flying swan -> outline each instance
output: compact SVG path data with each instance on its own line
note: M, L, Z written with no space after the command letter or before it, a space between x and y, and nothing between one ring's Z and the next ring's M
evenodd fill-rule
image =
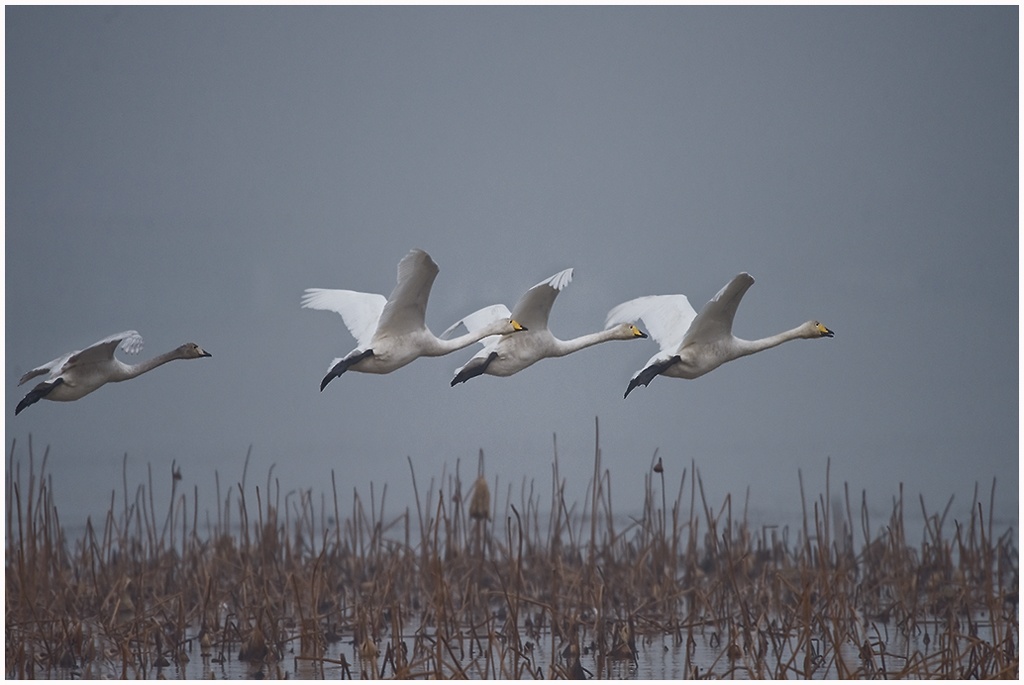
M168 362L179 359L193 359L213 356L194 343L187 343L168 352L138 364L126 364L115 358L114 353L119 346L125 353L136 354L142 350L143 339L137 331L130 330L107 337L80 351L71 352L26 373L19 381L19 386L32 378L49 373L48 378L29 391L16 407L15 415L42 399L57 401L73 401L81 398L107 383L129 380Z
M445 331L443 338L461 324L471 331L476 330L480 325L496 316L510 317L524 325L529 331L512 336L494 336L480 340L484 348L456 371L451 387L485 373L497 376L509 376L546 357L560 357L606 341L648 337L631 323L621 323L605 330L563 341L553 336L548 327L548 318L554 301L560 291L571 282L573 272L571 268L557 273L529 289L520 299L511 313L502 305L495 305L475 312Z
M332 311L341 315L347 328L357 341L357 347L343 357L334 359L320 386L321 391L335 378L349 370L379 374L390 373L422 356L441 356L466 347L487 336L507 334L525 330L524 326L506 316L497 316L479 330L450 340L438 339L425 325L425 312L431 288L439 269L430 256L422 250L413 249L399 262L397 283L390 296L352 291L312 288L306 290L301 302L303 308Z
M646 386L658 375L687 379L697 378L732 360L771 348L794 339L832 337L834 333L818 321L809 321L793 329L768 337L751 341L740 339L732 335L732 325L740 300L755 280L748 273L739 273L704 306L699 314L695 312L684 295L668 295L640 297L617 305L608 314L607 325L642 320L653 338L661 348L629 382L624 398L638 385Z

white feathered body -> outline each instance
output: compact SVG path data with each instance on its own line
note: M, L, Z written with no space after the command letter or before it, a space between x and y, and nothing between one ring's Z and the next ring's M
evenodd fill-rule
M540 360L552 355L559 342L548 329L543 329L535 332L531 329L517 336L523 338L513 345L498 342L485 348L476 354L463 368L475 363L481 363L489 357L491 353L496 353L495 358L488 364L485 374L503 377L510 376L530 366Z
M427 327L422 329L409 331L399 335L378 332L366 347L358 347L344 357L335 358L331 363L329 369L346 359L360 356L368 349L373 351L372 355L365 357L349 367L350 370L374 374L388 374L410 363L420 357L441 356L452 351L450 348L437 346L438 339Z
M52 381L63 375L63 381L48 394L46 399L57 401L73 401L79 399L103 386L109 382L118 382L132 378L128 373L130 367L115 358L105 362L97 362L76 366L73 373L53 373L47 380Z

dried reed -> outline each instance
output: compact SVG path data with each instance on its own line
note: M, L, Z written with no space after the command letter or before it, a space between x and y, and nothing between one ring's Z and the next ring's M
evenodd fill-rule
M996 535L992 518L975 492L968 520L948 522L951 500L939 514L919 503L925 526L919 545L908 540L902 486L887 519L873 531L864 494L833 499L827 474L825 493L809 501L799 476L804 515L799 529L768 525L752 530L745 506L734 514L731 496L713 508L695 463L678 473L659 456L643 479L644 498L639 517L623 519L613 513L611 478L602 467L598 433L588 495L581 504L568 505L555 442L550 503L545 506L531 481L495 501L499 481L485 478L482 451L467 507L459 468L430 485L422 501L410 459L416 506L388 519L385 489L366 500L355 490L345 519L333 472L330 500L307 491L282 494L271 469L264 487L247 485L248 455L241 480L222 494L218 474L216 520L204 514L206 535L199 534L198 490L179 493L181 476L172 463L168 512L159 520L155 511L153 474L132 492L123 475L120 507L114 490L102 522L87 521L81 539L69 541L62 530L45 453L37 465L30 440L26 472L12 445L7 465L6 644L6 677L151 677L167 670L204 677L231 663L256 676L399 678L541 678L624 677L641 673L655 643L666 640L685 656L676 677L1017 678L1019 670L1018 555L1012 530ZM680 482L669 501L667 478Z

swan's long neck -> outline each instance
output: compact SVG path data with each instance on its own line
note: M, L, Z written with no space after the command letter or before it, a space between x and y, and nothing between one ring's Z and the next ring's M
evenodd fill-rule
M553 356L564 356L597 344L615 339L615 333L614 329L607 329L599 332L587 334L567 340L561 340L554 337Z
M491 329L485 328L449 339L445 339L439 338L431 334L429 338L429 346L423 352L423 356L442 356L457 351L482 340L484 338L499 333Z
M806 337L802 326L778 334L755 340L745 340L737 338L733 338L733 353L732 358L736 358L752 354L778 346L786 342Z
M132 379L168 362L178 359L184 359L185 357L181 348L180 347L142 362L138 364L126 364L122 363L121 372L116 378L110 380L117 382Z

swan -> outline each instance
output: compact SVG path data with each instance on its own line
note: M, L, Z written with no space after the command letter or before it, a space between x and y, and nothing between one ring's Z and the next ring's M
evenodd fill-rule
M510 336L496 336L480 340L484 348L456 371L451 386L458 384L485 373L497 376L509 376L545 358L564 356L593 345L612 340L624 340L648 337L632 323L622 323L607 329L568 340L561 340L553 336L548 327L548 319L553 303L559 292L571 282L573 272L571 268L557 273L529 289L520 299L511 313L502 305L495 305L473 313L447 330L441 337L446 336L461 324L469 330L475 330L484 322L497 316L510 317L523 323L528 332Z
M138 364L127 364L113 357L118 346L127 354L136 354L142 350L143 339L137 331L129 330L103 339L80 351L70 352L28 372L21 377L19 385L40 375L49 374L48 378L29 391L16 407L15 415L42 399L57 401L73 401L81 398L109 382L119 382L134 378L168 362L179 359L193 359L213 356L194 343L187 343L168 352Z
M666 295L641 297L623 303L610 310L607 319L608 325L641 319L661 348L629 382L624 398L638 385L646 386L658 375L687 379L694 379L711 371L726 362L774 347L791 340L833 337L835 333L817 321L809 321L793 329L769 337L750 341L732 336L732 325L740 300L755 280L748 273L740 273L725 286L696 314L684 295Z
M475 332L448 340L436 337L425 325L425 312L431 288L439 269L430 256L422 250L413 249L399 262L397 284L388 299L381 295L344 290L314 288L306 289L301 301L302 308L331 311L341 315L347 328L357 341L357 347L343 357L334 359L320 385L321 392L334 379L348 370L379 374L390 373L422 356L441 356L466 347L487 336L513 333L525 330L524 326L506 316L499 315Z

